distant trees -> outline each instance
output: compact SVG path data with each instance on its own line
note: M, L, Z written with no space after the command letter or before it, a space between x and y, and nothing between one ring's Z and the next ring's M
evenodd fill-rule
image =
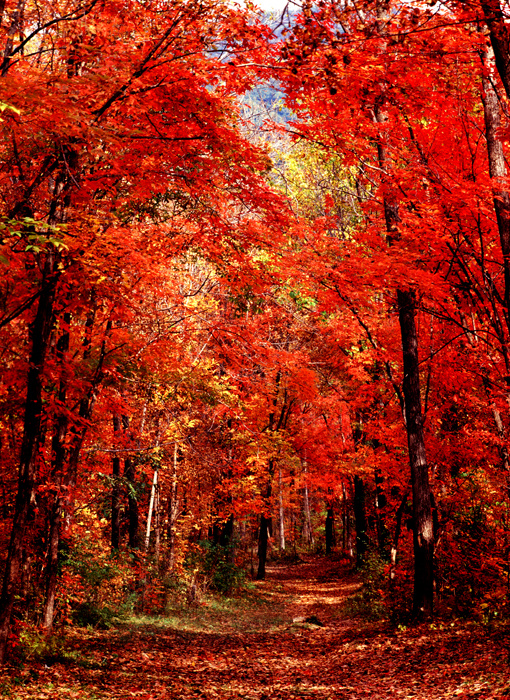
M3 207L1 227L0 338L2 351L0 474L3 585L0 601L0 649L4 659L12 622L26 616L50 631L67 585L76 611L81 603L71 571L84 571L83 560L100 562L97 580L127 553L139 600L149 601L150 580L157 581L155 599L164 600L164 585L197 555L228 570L237 560L263 579L270 550L340 546L363 565L375 553L388 564L389 599L409 600L407 571L414 568L413 618L431 616L433 583L442 606L503 605L507 585L509 305L506 78L507 19L499 2L430 4L373 1L315 6L307 2L279 36L248 12L214 2L184 4L177 0L160 9L158 3L21 6L7 1L4 11L0 185ZM258 84L265 91L276 71L282 111L276 127L259 118L253 93L240 108L239 97Z

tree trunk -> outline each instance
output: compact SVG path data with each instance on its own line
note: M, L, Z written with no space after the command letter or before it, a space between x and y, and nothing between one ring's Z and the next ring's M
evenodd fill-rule
M18 0L17 6L12 15L11 24L7 33L7 39L3 54L2 64L0 70L1 75L3 78L7 74L10 64L10 60L14 45L15 36L22 34L22 20L25 8L26 0ZM5 5L5 0L4 0L2 10L2 16Z
M348 555L352 560L353 554L351 531L351 520L349 502L347 495L347 489L344 481L342 483L342 492L343 496L342 503L342 551Z
M487 73L483 73L482 82L485 125L490 175L493 182L493 199L496 215L503 259L504 283L504 309L507 331L510 332L510 195L506 187L505 181L507 173L503 143L500 136L501 130L501 114L500 101L494 86L494 57L488 49L482 57ZM490 394L490 382L487 375L483 375L483 382L491 408L501 445L500 452L502 467L505 473L507 493L510 493L510 458L506 444L507 438L507 432L501 414L498 409ZM508 350L504 355L506 361L509 355Z
M284 506L283 503L283 487L282 470L280 466L278 475L279 485L279 518L278 522L279 528L278 527L279 535L279 544L280 550L284 551L286 547L285 536Z
M58 276L54 271L55 261L52 254L48 254L45 267L36 315L30 331L31 345L22 443L21 448L18 487L11 535L3 579L2 592L0 598L0 664L4 663L14 601L19 591L22 558L27 528L35 500L35 491L43 407L42 396L42 387L44 364L51 334L55 323L54 302Z
M178 485L178 446L176 441L174 444L173 467L172 479L170 486L170 493L168 503L168 548L167 571L171 572L175 566L176 544L176 528L179 510Z
M155 533L154 558L157 572L159 571L160 553L161 534L160 525L160 494L159 483L156 489L154 503L154 519L155 523L154 527Z
M136 550L139 546L139 536L138 532L139 526L139 517L138 502L136 492L136 469L133 459L128 457L124 463L124 475L127 483L128 493L127 499L128 501L128 547Z
M48 547L48 557L45 576L46 580L45 602L43 612L42 626L46 631L46 633L50 633L53 625L54 614L58 576L58 554L60 539L61 513L61 500L58 496L51 514Z
M307 461L302 459L304 481L303 492L303 538L306 545L310 547L313 543L313 534L311 520L310 505L307 475Z
M510 99L510 34L508 25L499 0L481 0L481 4L487 26L490 32L490 37L492 46L494 53L496 65L508 98Z
M415 324L415 292L410 289L397 289L397 301L402 342L404 374L403 387L405 406L405 415L413 497L414 580L413 615L415 619L425 619L433 613L433 564L434 542L431 497L423 433L418 356L418 341ZM378 159L382 173L383 195L387 240L389 247L401 239L399 210L394 188L389 175L390 160L386 148L386 141L388 130L388 115L385 111L385 90L383 85L380 98L374 106L374 121L384 127L377 141ZM388 8L385 2L377 2L377 14L381 29L381 36L385 34L388 17Z
M124 461L124 475L127 491L128 536L128 545L130 549L137 549L139 546L139 538L138 534L139 522L138 499L136 489L136 469L134 460L130 457L126 457ZM124 433L128 432L129 424L129 418L123 414L121 421Z
M354 477L354 503L353 501L356 533L356 550L357 566L362 565L365 561L369 543L368 539L366 511L365 502L365 488L363 479L356 474Z
M331 554L334 544L334 511L332 506L328 506L326 519L325 526L325 534L326 554Z
M260 522L258 542L258 566L256 580L264 580L266 567L268 543L269 537L272 533L272 519L263 512L260 517ZM278 430L285 426L289 414L286 410L286 403L284 400L279 419L275 424L275 413L277 406L282 371L278 370L275 379L275 388L271 411L268 418L268 431L271 432L276 428ZM275 467L275 460L271 458L268 464L268 481L266 489L266 493L264 497L266 512L270 512L271 505L270 501L272 493L272 483Z
M496 214L501 247L503 257L505 317L508 331L510 331L510 196L505 183L507 172L503 143L501 139L501 116L500 101L494 87L494 72L493 68L494 60L491 51L487 50L482 58L487 72L483 72L482 83L482 99L484 107L484 114L490 176L493 184L493 201Z
M158 488L158 471L157 468L154 472L150 501L148 514L146 531L144 547L144 551L147 552L149 547L151 527L154 506L156 498L156 492Z
M404 375L403 388L405 400L406 420L413 500L414 581L413 614L414 619L425 619L431 616L433 611L433 572L434 538L431 494L423 433L419 372L418 341L415 323L415 296L413 291L398 290L397 295L402 342Z
M52 462L51 479L54 492L53 503L49 503L48 516L49 532L45 575L46 581L46 590L42 625L48 633L52 630L53 622L58 574L58 555L64 496L69 479L65 471L67 452L64 443L67 432L68 424L67 414L61 411L56 420L56 424L52 442ZM61 366L65 363L69 347L69 327L72 316L68 313L64 313L64 329L57 344L57 359ZM61 406L65 405L67 393L67 383L63 378L59 385L58 399Z
M386 524L383 510L386 504L386 497L382 489L383 479L380 469L376 469L374 477L375 484L374 497L374 508L377 532L378 550L381 556L385 556L387 552L388 529Z
M402 519L409 493L406 491L403 496L396 513L396 520L394 536L390 552L390 567L389 572L390 586L395 578L395 573L397 561L399 543L402 524Z
M72 508L72 492L75 484L80 453L95 400L95 389L102 379L102 369L105 356L105 345L104 340L98 364L87 393L80 402L78 414L83 427L72 425L69 430L71 437L69 448L64 449L64 439L69 420L63 414L58 421L58 430L54 436L53 445L54 464L52 473L61 475L61 483L49 516L48 559L46 574L46 593L43 614L43 625L49 633L53 624L58 574L58 554L62 528L65 521L69 524ZM91 309L86 317L83 360L90 358L91 334L95 316L95 295L92 291L91 300ZM62 356L68 350L69 334L64 332L60 340ZM63 403L65 399L65 383L61 382L59 399ZM67 312L64 317L65 324L70 325L71 317ZM107 334L111 327L110 321L107 326ZM64 467L67 459L67 468Z
M269 537L272 531L272 521L271 517L267 517L264 515L260 515L260 522L258 542L258 567L256 577L257 580L265 580L266 571L267 553Z
M121 504L120 469L120 457L116 453L112 461L112 495L111 506L112 510L111 519L111 547L113 551L117 551L120 546L120 526ZM121 418L118 414L114 414L113 419L114 436L118 437L121 430ZM114 445L117 445L117 440L114 439Z

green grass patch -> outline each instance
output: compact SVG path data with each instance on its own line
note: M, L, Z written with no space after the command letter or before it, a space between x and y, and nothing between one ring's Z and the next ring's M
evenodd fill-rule
M252 592L232 597L212 594L203 595L197 605L189 606L177 600L170 600L165 615L156 617L136 615L131 615L117 625L121 628L128 627L149 630L153 628L164 628L195 633L245 633L270 632L280 628L289 622L282 605L267 597Z

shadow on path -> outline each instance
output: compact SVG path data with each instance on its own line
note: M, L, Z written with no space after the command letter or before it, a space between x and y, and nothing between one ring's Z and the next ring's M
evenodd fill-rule
M449 698L504 700L510 698L510 670L504 630L489 633L481 627L464 623L442 628L426 626L396 632L383 625L342 618L340 611L343 602L359 585L346 562L323 557L310 559L299 564L269 567L267 580L257 585L258 592L268 600L267 631L232 633L231 628L207 632L190 632L157 625L134 626L102 632L78 631L70 638L73 649L70 660L50 666L38 665L22 672L31 674L29 682L8 685L11 698L79 698L85 700L125 699L129 698L183 700L202 698L261 700L315 699L320 700L442 700ZM275 627L270 625L271 609L278 611L283 607L286 612ZM292 619L316 616L323 626L307 624Z

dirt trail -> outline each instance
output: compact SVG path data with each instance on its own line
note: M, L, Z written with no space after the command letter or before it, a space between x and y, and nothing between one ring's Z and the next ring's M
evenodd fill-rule
M353 594L360 586L358 579L351 571L351 564L334 557L310 557L300 563L268 567L268 579L265 585L269 595L283 604L290 619L315 617L323 624L329 627L349 627L353 624L352 620L341 619L339 615L347 597Z
M214 618L212 610L198 609L180 629L161 625L136 625L104 632L80 632L70 638L67 658L10 670L2 684L5 696L17 699L77 698L91 700L139 698L145 700L231 699L262 700L316 699L321 700L442 700L446 698L510 700L510 666L504 631L490 632L480 626L461 624L392 631L383 624L369 624L339 616L342 601L355 590L357 583L346 564L324 558L316 558L297 565L269 567L267 581L258 584L258 604L238 609L237 619L225 615ZM294 620L313 616L321 622L322 626ZM202 625L202 631L193 631L192 624Z

